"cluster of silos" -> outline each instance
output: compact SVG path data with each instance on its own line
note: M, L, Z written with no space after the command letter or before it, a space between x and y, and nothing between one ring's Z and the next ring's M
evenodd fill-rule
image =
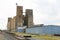
M33 26L33 10L31 9L26 9L25 12L26 15L23 15L23 6L17 6L17 9L16 16L12 17L14 18L9 17L8 20L7 26L7 30L11 32L16 32L19 27L24 27L25 26L29 27Z

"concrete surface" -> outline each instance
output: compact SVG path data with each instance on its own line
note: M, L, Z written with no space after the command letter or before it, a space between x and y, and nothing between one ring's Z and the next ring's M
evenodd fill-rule
M19 40L17 39L11 35L8 34L4 32L0 32L0 40Z

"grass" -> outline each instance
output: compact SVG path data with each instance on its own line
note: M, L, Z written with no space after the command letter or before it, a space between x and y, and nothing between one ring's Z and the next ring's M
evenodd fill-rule
M47 40L60 40L60 37L54 36L50 35L52 36L48 35L39 35L29 34L23 33L15 32L16 35L21 36L32 36L32 38L42 39Z
M48 36L44 35L46 36L40 35L39 36L37 35L35 36L32 37L34 38L38 38L38 39L42 38L40 39L51 40L60 40L60 37L52 36Z

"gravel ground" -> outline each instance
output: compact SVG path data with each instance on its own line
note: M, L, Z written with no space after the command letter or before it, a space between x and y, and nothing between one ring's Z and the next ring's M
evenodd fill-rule
M19 40L17 39L11 35L8 34L4 32L0 32L0 40Z
M9 34L4 32L0 32L0 40L19 40L17 39L13 36ZM28 38L31 40L43 40L45 39L41 39L33 38ZM25 40L27 40L26 38Z

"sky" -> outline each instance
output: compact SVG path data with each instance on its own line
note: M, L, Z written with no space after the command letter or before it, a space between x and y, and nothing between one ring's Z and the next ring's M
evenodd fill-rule
M16 14L16 4L17 2L19 6L23 6L24 10L25 13L25 9L33 9L33 17L34 23L35 25L39 24L52 25L60 25L60 0L0 0L0 29L7 29L7 23L8 17L14 17Z

